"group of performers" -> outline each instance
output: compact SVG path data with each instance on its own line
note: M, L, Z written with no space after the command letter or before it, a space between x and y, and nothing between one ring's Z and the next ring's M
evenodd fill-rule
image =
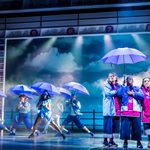
M103 86L104 90L103 103L104 128L104 136L103 147L118 147L118 144L114 143L114 138L120 135L120 139L124 140L123 144L123 148L128 148L128 140L137 140L137 148L143 148L141 141L142 132L141 127L141 122L143 122L144 132L148 137L148 148L150 148L150 77L143 78L142 82L141 87L134 86L134 81L132 77L133 76L129 76L125 79L125 83L122 85L118 83L118 78L116 73L109 73L108 78ZM59 114L52 114L51 96L46 89L40 97L38 102L36 106L38 110L37 116L33 125L30 120L30 104L28 98L24 93L19 96L19 102L17 106L18 115L14 121L11 129L9 130L4 124L0 123L0 129L4 129L6 131L10 133L10 135L15 135L16 129L19 124L23 121L25 125L31 132L29 138L33 137L38 136L39 132L37 128L41 120L45 118L47 120L47 124L44 130L46 133L48 126L53 127L58 133L60 135L65 139L65 133L69 134L71 132L64 127L70 122L74 122L78 128L82 129L90 135L93 136L95 135L81 122L80 115L83 115L80 111L81 105L74 94L71 95L70 99L66 102L69 108L69 114L62 124L60 124L60 112L63 113L63 105L59 105L56 111Z
M65 135L64 133L70 134L70 131L66 129L65 128L66 125L71 122L74 122L77 127L84 130L86 132L91 136L94 136L94 134L81 122L80 115L82 115L82 113L80 113L81 105L74 94L71 95L70 99L66 101L67 104L69 108L69 113L67 117L63 122L61 126L60 123L60 116L63 111L63 106L61 103L57 102L57 108L56 106L53 108L58 110L53 111L54 114L52 114L52 108L51 98L52 98L48 91L45 90L41 95L38 102L36 106L38 110L38 111L34 124L32 125L30 117L30 110L31 106L28 100L28 96L25 94L20 94L19 97L19 102L16 108L18 114L16 117L10 130L2 123L1 122L0 129L1 131L2 129L8 132L10 136L11 135L16 135L16 130L18 126L23 121L27 129L28 129L32 132L31 133L28 138L31 138L39 135L39 130L37 130L38 126L42 119L44 119L48 122L47 123L44 129L44 132L47 132L48 125L49 126L56 130L59 134L56 135L61 135L65 140Z
M144 132L148 137L148 148L150 148L150 79L149 77L143 78L141 87L134 86L134 81L132 77L133 76L128 76L125 81L125 85L122 85L118 83L118 81L116 73L109 73L108 78L104 86L104 94L103 105L104 127L104 139L103 143L104 147L115 147L119 146L114 142L114 137L120 134L120 139L124 140L123 144L123 148L128 148L128 140L136 140L137 142L137 148L143 148L141 141L142 130L141 129L141 120L143 123L144 128Z

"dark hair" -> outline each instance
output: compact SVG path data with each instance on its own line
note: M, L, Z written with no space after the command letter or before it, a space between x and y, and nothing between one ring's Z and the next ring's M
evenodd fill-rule
M45 99L45 94L41 94L41 95L38 101L37 105L41 105L41 102L49 99L48 95Z
M75 93L73 93L72 92L71 97L75 96Z
M24 94L20 94L19 97L20 99L22 97L26 97L26 95Z
M128 76L126 79L126 82L128 82L128 80L133 80L133 77L132 76Z
M51 96L46 90L43 94L42 93L39 99L40 100L46 100L52 97ZM45 96L46 96L46 97L45 98Z

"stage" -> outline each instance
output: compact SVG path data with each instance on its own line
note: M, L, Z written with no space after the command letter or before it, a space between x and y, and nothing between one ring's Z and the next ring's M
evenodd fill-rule
M0 139L0 150L43 150L78 150L76 149L83 150L98 150L103 149L103 145L102 142L103 138L101 137L104 135L100 134L95 134L95 137L90 137L88 134L84 133L72 133L72 134L68 136L67 135L65 140L62 139L62 137L55 137L55 135L54 133L50 134L51 133L45 134L39 134L41 135L35 138L29 139L28 138L29 133L23 133L19 132L16 136L10 136L6 134ZM135 149L136 147L136 142L132 141L130 141L129 144L129 149ZM144 147L144 149L147 149L147 139L144 135L142 143ZM118 139L116 139L115 142L118 143L119 147L116 149L122 149L122 141Z

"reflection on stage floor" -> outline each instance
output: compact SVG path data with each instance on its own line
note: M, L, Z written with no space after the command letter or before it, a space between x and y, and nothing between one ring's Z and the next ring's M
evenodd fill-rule
M71 135L67 136L65 140L62 139L62 137L55 137L55 135L54 133L50 134L41 134L37 137L30 139L28 139L28 137L29 133L17 133L17 135L15 136L10 136L6 134L2 137L0 139L0 150L78 150L76 149L83 150L99 150L103 149L103 145L102 143L103 139L103 135L99 133L100 134L95 134L95 136L94 137L90 137L88 134L84 133L72 133ZM130 141L129 144L129 148L131 149L135 149L136 147L136 142L134 141ZM121 149L123 143L122 142L120 139L116 139L115 142L118 143L119 147L116 149ZM147 145L147 139L144 135L142 143L145 149L146 149Z

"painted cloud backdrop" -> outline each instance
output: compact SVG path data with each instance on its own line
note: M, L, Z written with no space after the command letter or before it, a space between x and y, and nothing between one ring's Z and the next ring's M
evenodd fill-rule
M6 85L6 91L11 86L15 84L24 84L31 85L38 81L44 81L49 82L57 86L63 86L63 84L70 81L74 81L79 82L85 86L86 86L91 96L87 96L77 95L81 102L83 111L92 111L94 108L97 111L102 111L102 95L103 83L107 77L108 73L112 71L117 73L119 77L119 82L122 83L123 69L123 65L115 65L105 64L100 60L106 53L113 49L121 47L130 47L138 49L148 56L146 61L131 65L126 65L126 74L130 74L134 76L135 80L135 84L140 85L141 83L141 79L145 76L150 76L150 34L126 34L122 35L107 35L76 37L56 37L36 39L24 39L8 40L7 44ZM10 110L10 103L12 107L11 109L14 109L16 104L15 97L8 96L5 104L6 110ZM36 103L36 100L33 100L32 103Z

